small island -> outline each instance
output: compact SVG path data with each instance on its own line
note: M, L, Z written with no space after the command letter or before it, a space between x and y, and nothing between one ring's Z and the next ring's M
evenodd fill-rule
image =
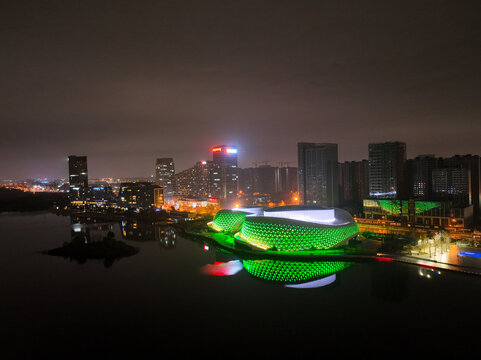
M105 238L101 241L91 242L87 241L85 237L80 235L74 238L71 242L67 242L61 247L50 250L44 252L44 254L55 256L60 256L74 260L81 264L85 263L89 259L104 259L104 267L110 267L115 260L137 254L140 250L123 242L115 239L115 234L110 230Z

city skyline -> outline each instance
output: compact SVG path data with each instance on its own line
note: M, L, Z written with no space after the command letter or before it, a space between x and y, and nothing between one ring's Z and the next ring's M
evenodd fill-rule
M176 156L159 156L152 159L152 163L148 173L141 174L131 173L124 173L119 175L103 174L99 175L95 166L98 164L92 156L87 155L82 152L83 156L87 156L89 159L89 179L113 178L117 179L140 178L152 178L152 181L155 181L156 161L160 158L172 158L176 167L175 174L188 170L200 161L212 161L212 146L208 148L206 156L190 163L184 168L177 168ZM21 181L31 179L68 179L68 158L73 155L64 156L60 161L62 165L62 171L60 175L33 176L21 177L3 177L0 181L10 180L17 181ZM238 165L240 169L253 168L265 165L269 165L273 167L298 167L298 159L290 161L254 161L250 163L244 162L247 166ZM426 153L409 155L409 144L406 144L406 152L408 160L413 160L417 157L421 156L433 156L436 158L449 158L455 156L476 155L481 156L477 153L462 153L455 150L450 152L443 156L427 151ZM369 160L369 144L379 144L397 142L396 140L383 140L385 141L374 142L365 144L366 150L366 156L358 159L342 159L338 156L338 164L346 162ZM297 148L299 142L296 147L293 157L298 157ZM238 153L242 155L242 150L236 145ZM341 153L342 147L338 144L338 152ZM238 157L240 165L242 162L242 158ZM94 170L90 170L92 167Z
M481 281L481 1L291 0L8 0L0 3L0 244L4 274L0 311L4 359L77 359L191 357L231 355L289 359L361 355L384 358L391 353L409 358L426 352L454 359L473 358L480 350L471 326L480 320ZM438 344L443 333L449 342Z
M68 154L84 154L89 156L92 177L148 176L152 173L152 161L161 156L174 157L179 171L208 158L210 147L220 143L235 144L239 149L239 166L243 168L266 161L295 163L297 142L338 143L340 161L367 159L367 142L406 141L408 159L428 152L442 157L457 154L480 154L481 113L479 80L480 32L477 15L481 10L478 2L404 3L400 5L380 1L335 3L223 2L194 3L144 2L142 6L125 3L36 3L16 1L4 6L0 35L4 49L0 55L0 65L7 70L2 76L0 149L6 156L0 165L1 178L61 177L65 172Z

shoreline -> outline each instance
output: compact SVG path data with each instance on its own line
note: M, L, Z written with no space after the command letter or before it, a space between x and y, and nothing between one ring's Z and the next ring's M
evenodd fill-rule
M301 261L327 261L335 259L340 260L356 260L360 262L366 261L387 262L395 262L424 267L426 268L449 271L477 276L481 276L481 267L478 268L456 264L445 263L434 260L413 257L409 255L390 253L380 253L376 251L349 249L338 249L298 252L291 254L284 252L281 253L272 251L257 251L251 249L236 247L235 243L227 241L228 235L219 233L205 233L189 232L182 229L184 234L192 238L205 241L222 250L242 258L290 260Z

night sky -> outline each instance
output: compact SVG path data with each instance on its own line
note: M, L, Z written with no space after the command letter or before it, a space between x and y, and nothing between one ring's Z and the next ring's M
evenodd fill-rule
M88 155L90 177L148 176L153 173L155 157L174 156L177 171L190 167L197 161L211 159L210 146L231 143L239 147L239 165L246 168L268 160L273 166L284 160L296 167L298 141L339 143L339 161L367 159L368 141L407 141L408 158L429 152L441 156L472 153L481 155L481 1L206 1L11 1L1 1L0 10L0 151L0 179L68 176L67 155Z

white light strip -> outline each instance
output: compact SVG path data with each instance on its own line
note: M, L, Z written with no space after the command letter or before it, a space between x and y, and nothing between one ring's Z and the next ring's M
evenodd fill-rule
M264 212L263 208L261 207L257 208L253 207L254 208L244 207L235 207L230 210L234 211L245 212L249 214L246 216L263 216Z
M331 223L336 221L334 209L323 209L321 210L305 210L283 211L269 211L264 213L264 216L269 217L282 218L302 221L316 223Z

